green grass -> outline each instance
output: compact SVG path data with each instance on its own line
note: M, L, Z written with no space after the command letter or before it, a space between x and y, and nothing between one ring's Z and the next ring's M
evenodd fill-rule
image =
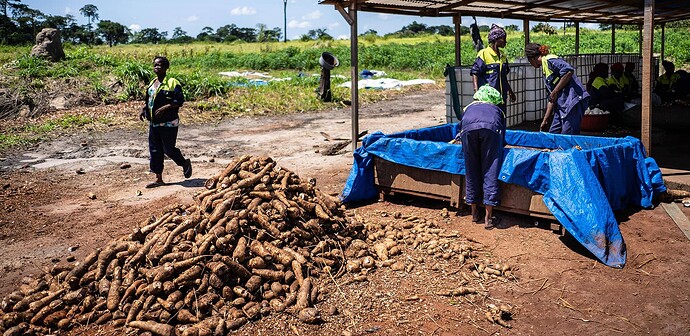
M52 118L37 121L28 125L12 127L0 133L0 150L8 149L18 146L27 145L45 140L54 135L69 130L80 129L85 126L98 124L103 125L110 123L110 120L105 118L96 118L80 115L66 114L56 118Z

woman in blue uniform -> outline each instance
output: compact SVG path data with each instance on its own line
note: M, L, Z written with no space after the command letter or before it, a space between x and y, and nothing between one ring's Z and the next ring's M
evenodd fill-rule
M549 46L530 43L525 48L525 55L532 66L536 68L542 68L544 82L549 94L546 112L539 131L545 130L548 125L548 121L553 114L553 120L548 130L552 133L576 135L580 133L580 122L589 103L589 95L579 79L574 73L574 68L562 59L549 53Z
M493 207L500 204L500 193L498 183L498 176L502 165L505 130L506 129L504 112L497 106L503 103L501 93L488 84L479 88L472 98L476 100L465 108L460 125L460 134L465 162L466 192L465 202L471 206L472 218L473 222L478 223L485 222L485 229L493 229L499 220L493 214ZM482 201L486 209L485 215L482 219L477 206Z
M506 110L506 102L509 95L511 102L515 102L516 97L508 81L507 77L510 70L505 54L501 53L500 48L505 48L506 44L506 34L505 30L497 25L493 24L488 35L489 47L480 50L470 72L473 81L474 91L477 92L478 88L486 84L488 84L500 92L504 102L498 106L505 112Z

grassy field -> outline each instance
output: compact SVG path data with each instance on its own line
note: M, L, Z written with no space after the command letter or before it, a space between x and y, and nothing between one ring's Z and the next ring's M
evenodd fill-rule
M50 109L43 105L52 93L59 94L63 91L76 96L83 95L90 104L112 103L138 100L142 98L145 84L153 77L151 63L154 56L165 55L172 61L169 74L179 79L183 84L188 106L206 112L214 118L252 114L283 114L323 109L351 98L349 90L336 87L347 79L335 78L331 81L335 103L324 103L317 99L315 91L318 87L319 59L321 53L327 51L336 55L341 63L331 74L350 77L350 52L349 41L331 41L252 43L202 43L182 44L97 46L93 47L65 45L67 60L53 63L28 56L31 47L16 47L0 46L0 84L11 92L37 117L26 121L20 128L12 123L0 123L0 148L7 148L19 143L36 142L35 134L48 134L55 128L81 127L89 123L109 123L113 121L94 115L85 119L67 116L60 122L39 115ZM415 78L432 78L442 85L444 66L455 62L453 37L433 35L410 38L396 38L368 37L360 39L359 56L359 69L384 70L390 77L403 80ZM690 65L690 35L687 29L666 29L666 55L681 68ZM611 32L581 29L580 53L608 53L611 47ZM574 29L564 33L561 29L558 35L530 34L532 42L550 45L554 53L562 55L574 53ZM261 71L275 77L292 79L263 86L254 86L245 79L225 77L217 74L223 71ZM637 31L617 30L616 47L618 53L639 53L639 35ZM523 56L524 35L518 31L509 34L505 51L510 61ZM461 43L463 65L472 64L476 55L469 36L462 36ZM360 96L363 102L379 100L397 94L393 92L366 90ZM655 37L655 50L660 51L660 32ZM307 76L298 77L299 71Z

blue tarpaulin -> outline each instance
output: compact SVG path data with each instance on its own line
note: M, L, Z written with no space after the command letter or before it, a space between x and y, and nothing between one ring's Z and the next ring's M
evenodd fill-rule
M513 131L508 129L505 142L510 146L504 149L504 161L498 178L503 182L520 185L543 195L545 205L568 232L603 263L613 267L623 267L626 259L626 247L613 212L628 206L652 207L652 196L666 190L659 168L653 158L647 158L641 142L634 137L614 138L562 135L539 132ZM343 203L369 199L377 195L374 179L373 156L378 157L391 162L416 168L464 175L464 161L461 145L449 144L458 132L458 124L448 124L439 126L386 135L380 132L369 135L363 141L363 145L354 152L354 164L341 196Z

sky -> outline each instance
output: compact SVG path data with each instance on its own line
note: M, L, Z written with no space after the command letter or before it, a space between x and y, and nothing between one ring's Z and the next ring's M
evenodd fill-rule
M196 37L204 27L211 27L214 31L223 25L234 24L239 27L254 28L260 23L264 24L270 29L277 27L284 29L284 2L279 0L91 0L22 0L21 2L46 14L55 15L73 15L79 24L88 24L87 20L78 10L89 3L98 7L99 19L117 22L137 31L146 28L158 28L160 32L167 31L170 38L175 27L181 27L189 36ZM337 39L348 39L350 35L350 27L340 14L332 5L319 5L317 0L287 0L287 39L296 39L313 29L326 29L327 33ZM358 33L360 34L370 29L376 30L379 35L394 32L415 21L431 26L444 25L453 25L451 18L430 18L402 15L394 15L358 12ZM522 21L477 17L478 25L490 25L496 23L502 26L514 24L522 29ZM471 17L462 17L462 24L468 26L474 22ZM583 27L594 28L598 26L585 24Z

